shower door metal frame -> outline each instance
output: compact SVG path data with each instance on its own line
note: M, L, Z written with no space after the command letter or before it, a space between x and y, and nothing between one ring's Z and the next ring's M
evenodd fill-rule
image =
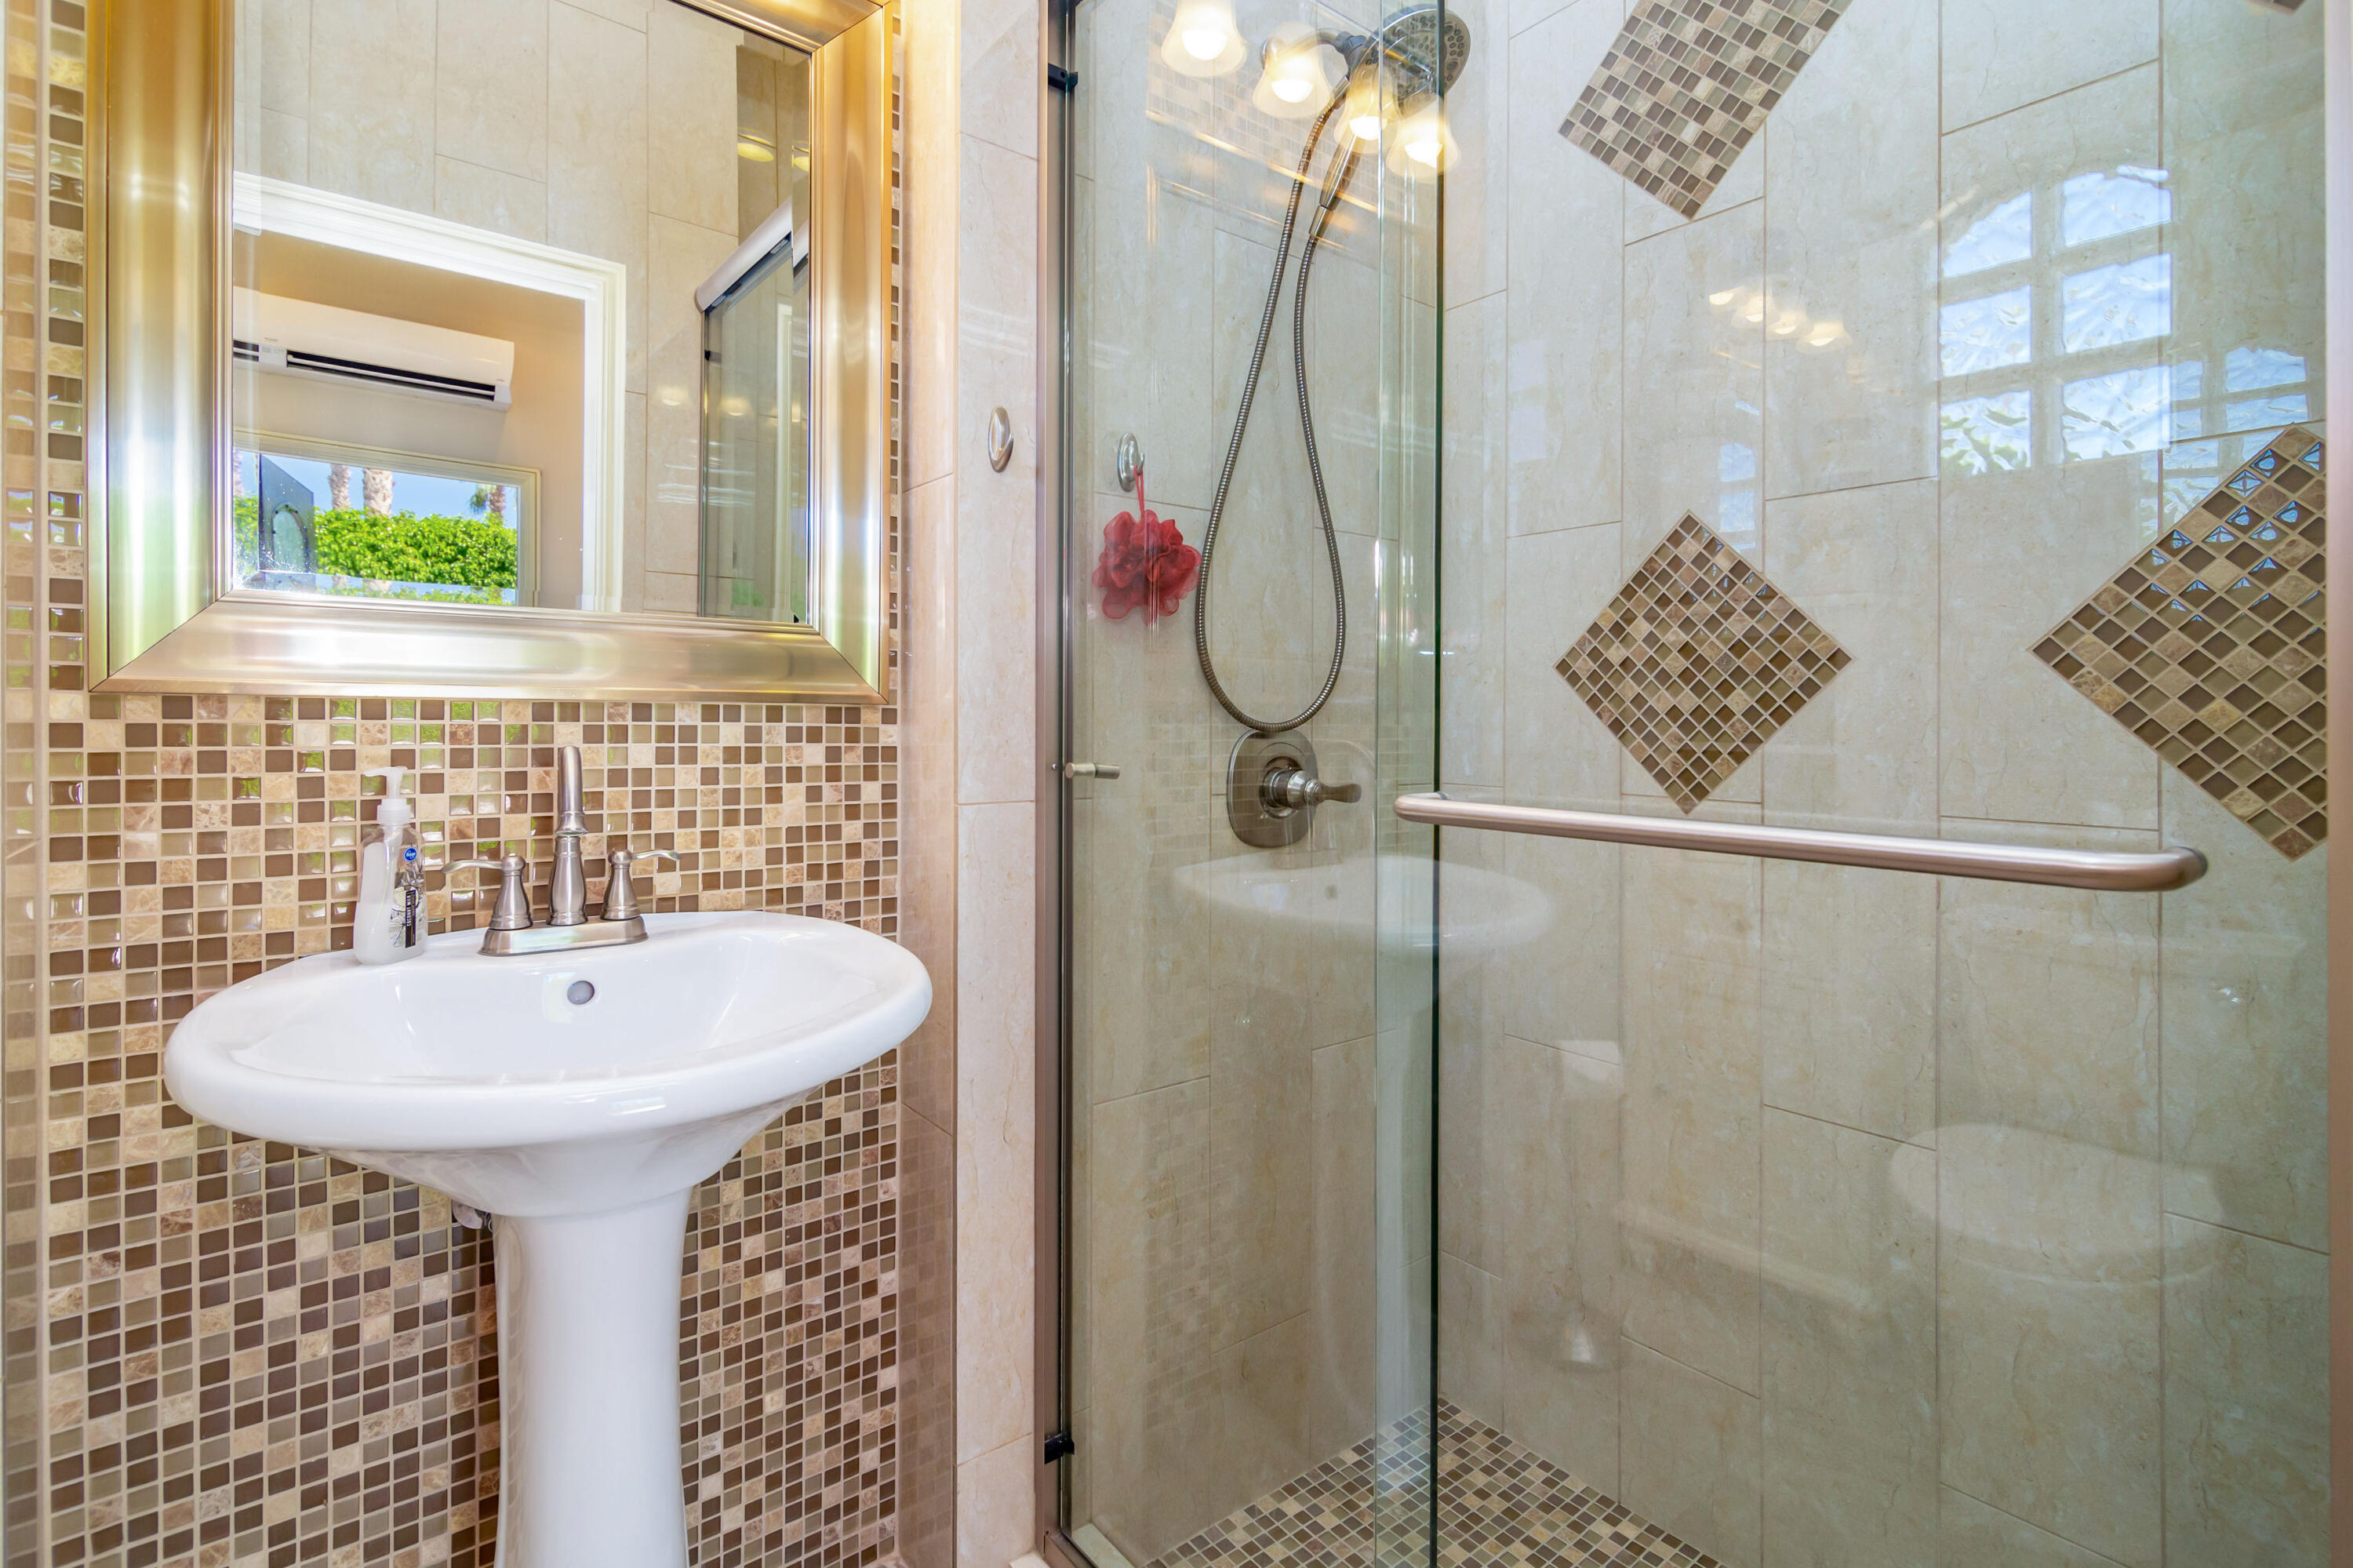
M2330 1561L2335 1568L2353 1568L2353 857L2339 844L2327 868L2327 1136L2328 1202ZM2327 408L2328 434L2340 440L2353 427L2353 0L2325 0L2325 147ZM2353 749L2353 637L2338 632L2328 643L2327 662L2331 702L2327 730L2332 775ZM2327 585L2327 619L2335 629L2353 629L2353 573L2341 568L2353 559L2353 507L2336 506L2327 514L2327 556L2340 565Z
M1075 0L1039 0L1041 41L1039 122L1037 431L1036 686L1037 756L1044 774L1035 792L1035 903L1036 1137L1033 1429L1038 1440L1034 1476L1037 1548L1050 1568L1098 1568L1067 1535L1066 1457L1071 1451L1069 1223L1071 1123L1064 1086L1069 1080L1071 779L1066 771L1071 742L1072 609L1067 567L1073 515L1068 471L1071 355L1070 277L1072 261L1069 213L1074 80L1068 74Z

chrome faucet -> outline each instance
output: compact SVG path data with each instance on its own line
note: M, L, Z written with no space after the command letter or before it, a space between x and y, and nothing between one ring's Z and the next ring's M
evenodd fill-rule
M635 861L658 857L676 861L675 853L661 850L635 854L624 842L611 848L606 900L597 918L587 917L581 839L588 832L583 810L582 765L578 748L568 745L558 752L555 797L555 857L550 878L549 916L543 925L533 924L528 890L529 861L522 854L453 863L448 870L488 869L501 873L501 887L480 950L485 956L508 956L640 942L648 936L630 880Z
M558 750L555 783L555 860L551 876L549 924L554 927L575 927L586 922L586 884L579 842L587 831L582 810L582 771L580 752L576 746L565 746Z

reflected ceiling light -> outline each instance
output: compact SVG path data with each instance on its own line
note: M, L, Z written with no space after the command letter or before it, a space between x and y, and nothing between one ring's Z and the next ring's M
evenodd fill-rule
M772 163L776 161L776 149L772 143L749 132L739 132L737 152L740 158L759 163Z
M1318 40L1313 28L1295 21L1278 27L1261 50L1261 71L1251 99L1259 111L1279 118L1304 118L1317 113L1329 100L1344 63L1335 49Z
M1358 142L1378 143L1384 121L1383 90L1378 65L1367 59L1356 68L1348 81L1346 103L1343 111L1348 132Z
M1246 51L1229 0L1179 0L1176 16L1160 50L1164 62L1181 74L1198 78L1227 74L1240 65Z
M1446 121L1441 101L1435 92L1422 92L1410 101L1392 137L1387 161L1391 171L1418 178L1430 178L1451 167L1459 153Z
M1838 341L1845 335L1842 323L1833 321L1823 321L1816 323L1804 341L1810 346L1825 347Z

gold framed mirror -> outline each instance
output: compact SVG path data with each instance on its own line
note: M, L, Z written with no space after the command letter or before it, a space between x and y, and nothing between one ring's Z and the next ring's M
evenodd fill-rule
M892 10L846 0L646 0L648 37L662 26L701 46L748 102L789 99L798 135L686 92L723 137L723 212L674 223L653 211L674 186L655 176L637 252L488 217L445 193L508 175L427 152L422 187L373 191L375 143L308 183L269 166L251 75L260 42L237 39L237 0L102 0L92 8L93 270L104 291L90 324L95 460L90 645L98 690L651 697L759 694L870 705L891 699L895 367ZM741 343L766 356L765 429L796 444L760 478L756 538L727 534L732 478L712 479L723 424L745 404L708 368ZM660 506L670 523L669 573L646 567L648 515ZM308 61L320 116L341 111L338 77ZM319 256L336 261L335 290L286 283ZM562 125L543 114L535 157L563 155ZM659 309L673 325L657 365L644 323ZM754 80L763 58L789 63L786 89ZM666 421L670 442L661 473L643 430ZM382 340L400 346L367 355L341 345ZM427 83L424 116L452 114ZM668 224L688 239L653 257ZM484 114L514 116L501 87ZM733 326L712 324L757 291ZM605 107L575 94L579 117Z

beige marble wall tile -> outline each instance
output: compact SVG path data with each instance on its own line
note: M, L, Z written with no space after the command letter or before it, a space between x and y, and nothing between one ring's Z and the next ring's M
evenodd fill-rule
M905 0L902 19L907 87L902 106L905 321L905 470L912 485L953 472L955 446L955 283L958 185L956 147L958 103L955 51L961 8L948 0Z
M2327 1242L2326 865L2327 847L2288 863L2196 786L2169 770L2165 780L2166 842L2195 845L2208 855L2211 869L2199 884L2165 899L2162 930L2163 1121L2168 1211L2315 1249Z
M1438 1384L1440 1395L1484 1423L1500 1427L1504 1419L1503 1351L1498 1298L1502 1287L1497 1278L1447 1252L1440 1252L1438 1269L1439 1340Z
M299 183L309 182L309 121L266 109L259 111L257 146L253 163L248 166L267 176Z
M1940 1489L1940 1563L1947 1568L2110 1568L2110 1561L1994 1509L1968 1495L1946 1488Z
M1034 877L1034 816L1026 802L958 808L957 927L957 1450L960 1462L969 1462L1028 1430L1031 1421L1034 1292L1035 1089L1034 925L1029 916Z
M1172 1460L1214 1440L1219 1416L1209 1369L1217 1351L1211 1330L1215 1245L1211 1222L1210 1089L1205 1078L1112 1102L1093 1113L1092 1327L1094 1521L1136 1563L1145 1563L1216 1518L1198 1475Z
M626 263L629 267L628 389L661 397L661 388L649 388L647 371L649 251L647 146L649 136L646 48L644 33L563 4L552 4L549 15L548 243Z
M2031 0L1950 0L1941 8L1942 113L1945 128L1951 130L2056 95L2157 58L2158 47L2158 0L2074 0L2063 6L2040 5Z
M958 30L961 62L960 102L964 107L963 132L1033 159L1038 154L1039 95L1044 87L1039 7L1014 0L965 0Z
M1758 758L1769 822L1894 833L1932 832L1936 789L1936 491L1923 481L1768 503L1763 565L1772 580L1834 635L1854 661L1774 737ZM1763 1078L1767 1102L1900 1139L1934 1126L1936 884L1930 878L1774 862L1763 866Z
M416 212L434 210L435 0L311 0L309 136L311 183L320 187Z
M1479 43L1507 56L1510 79L1508 147L1511 195L1504 229L1509 279L1505 355L1510 527L1514 535L1620 519L1621 424L1625 390L1620 233L1629 187L1613 171L1557 135L1560 121L1606 53L1622 21L1616 0L1574 0L1512 40Z
M2159 1168L2153 1162L2036 1130L1954 1123L1950 1109L1934 1156L1941 1238L1937 1277L1942 1480L1948 1486L2132 1568L2159 1560ZM1918 1202L1929 1154L1906 1149L1897 1184Z
M1487 1153L1494 1172L1493 1198L1504 1244L1498 1259L1503 1430L1588 1483L1614 1495L1618 1487L1620 1369L1626 1349L1619 1335L1624 1299L1619 1267L1620 1123L1625 1089L1623 1067L1616 1061L1506 1037L1497 1054L1496 1126Z
M959 800L1031 800L1036 792L1035 646L1029 628L1034 625L1037 429L1031 411L1036 337L1036 167L1033 162L969 135L960 137L956 469L970 479L959 486L958 594L966 632L959 655ZM1002 473L989 471L986 454L986 417L994 405L1012 411L1015 454Z
M2035 1129L2082 1144L2155 1160L2158 1150L2158 907L2146 895L2111 895L1952 879L1941 890L1938 1089L1941 1120ZM2153 835L1948 822L1947 836L2106 849L2155 849Z
M647 565L650 571L692 574L699 570L701 541L702 367L703 317L694 305L693 291L735 248L733 235L657 216L649 219L649 373L652 388L648 411Z
M1441 546L1440 779L1449 784L1504 783L1508 638L1507 472L1505 437L1506 299L1499 292L1447 312L1445 329L1446 385ZM1530 662L1546 657L1531 649Z
M1942 808L1947 816L2153 829L2157 822L2158 760L2153 752L2031 655L2033 643L2131 557L2155 509L2155 476L2141 460L2128 458L1967 478L1944 486L1942 503L1940 677Z
M622 608L626 613L643 609L645 560L648 401L644 394L629 393L624 395L624 450L622 564Z
M2324 413L2319 379L2325 355L2322 278L2326 260L2322 210L2309 197L2324 164L2322 13L2251 7L2235 14L2222 6L2165 7L2164 132L2173 220L2165 234L2172 266L2169 356L2175 365L2177 401L2208 400L2184 435L2268 425ZM2194 446L2183 458L2203 459Z
M1261 990L1251 991L1249 1012L1220 1022L1215 1032L1211 1079L1214 1222L1220 1287L1216 1319L1219 1344L1230 1346L1308 1310L1313 1255L1299 1241L1314 1224L1312 1054L1303 1036L1285 1026L1285 1004Z
M659 111L651 118L649 154L650 208L657 214L739 237L745 231L738 210L736 48L742 35L733 27L680 5L663 3L653 9L646 40L649 93Z
M1792 1568L1932 1568L1936 1560L1936 1239L1934 1215L1906 1201L1891 1181L1891 1162L1901 1145L1868 1134L1768 1108L1763 1121L1763 1563Z
M1777 497L1935 475L1937 261L1934 220L1938 203L1937 47L1934 32L1905 5L1851 5L1768 120L1763 138L1766 172L1766 493Z
M643 608L648 611L695 614L699 606L699 579L695 575L648 570L643 575Z
M436 216L524 240L545 241L548 209L546 185L541 182L446 157L437 159Z
M669 0L550 0L551 5L561 4L576 8L588 15L618 24L641 33L647 31L651 8Z
M1760 1559L1760 1410L1758 1399L1639 1345L1629 1344L1622 1379L1620 1499L1626 1506L1704 1551L1729 1568L1756 1568Z
M1313 413L1321 463L1336 530L1361 536L1395 535L1399 495L1384 493L1384 472L1392 487L1403 482L1394 476L1398 457L1382 444L1407 439L1393 429L1386 436L1382 390L1388 378L1403 374L1427 383L1431 372L1418 366L1409 370L1399 362L1403 355L1430 344L1384 344L1382 334L1366 330L1366 323L1382 319L1384 297L1393 289L1377 264L1321 248L1312 271L1307 334ZM1304 453L1293 415L1274 410L1295 401L1295 387L1283 381L1268 386L1268 414L1274 417L1262 434L1298 472L1304 473ZM1290 313L1286 305L1277 329L1288 336ZM1222 457L1224 429L1215 455Z
M1678 228L1626 249L1626 518L1622 566L1629 573L1688 512L1755 558L1760 521L1764 317L1762 209L1752 205Z
M1852 662L1777 733L1759 757L1768 821L1894 833L1927 832L1936 816L1938 524L1935 482L1920 480L1767 503L1762 552L1754 553L1770 580L1835 638Z
M2318 1370L2327 1365L2327 1260L2319 1254L2168 1215L2165 1319L2165 1556L2169 1563L2253 1563L2316 1568L2329 1559L2327 1394Z
M1745 1391L1757 1390L1759 1041L1759 862L1661 850L1628 853L1624 889L1624 1260L1628 1294L1626 1332L1640 1342ZM1725 809L1707 807L1702 813L1725 821Z
M934 979L933 1012L902 1050L902 1095L912 1110L945 1130L955 1127L956 855L955 682L957 613L954 572L955 525L955 479L951 477L909 487L902 505L902 876L911 894L902 903L902 940L924 961Z
M241 92L250 81L259 108L305 120L310 113L311 0L239 0L237 12L239 86Z
M544 181L547 175L548 0L470 0L470 4L440 5L438 14L434 147L437 154L531 181Z
M1211 1440L1200 1447L1166 1452L1163 1462L1177 1468L1198 1468L1205 1473L1208 1512L1198 1529L1264 1495L1308 1469L1322 1457L1309 1447L1308 1357L1312 1324L1304 1315L1285 1320L1241 1342L1219 1349L1209 1369L1216 1388L1218 1424Z
M2149 750L2030 657L2031 645L2130 556L2157 522L2158 465L2152 455L2060 463L2052 396L2039 394L2032 466L2014 471L1948 475L1943 486L1943 810L1949 815L2138 827L2154 826L2156 763ZM2158 70L2152 66L2094 83L1945 138L1943 244L1957 246L1989 212L2029 191L2046 214L2067 178L2127 165L2160 168ZM1974 273L1947 286L1974 295L1989 286Z
M957 1568L1002 1568L1039 1548L1039 1532L1035 1514L1035 1444L1027 1434L987 1454L959 1463L956 1472L957 1528L955 1552Z
M1375 1304L1377 1084L1373 1042L1367 1039L1316 1049L1312 1066L1314 1234L1309 1378L1310 1450L1313 1455L1335 1454L1369 1433L1374 1427L1374 1370L1377 1354Z
M1456 158L1447 170L1443 231L1445 304L1451 307L1502 292L1506 286L1509 214L1516 193L1511 156L1513 50L1504 41L1512 0L1468 0L1459 8L1449 6L1449 17L1458 16L1470 26L1474 45L1460 76L1445 94L1446 124L1456 147Z

